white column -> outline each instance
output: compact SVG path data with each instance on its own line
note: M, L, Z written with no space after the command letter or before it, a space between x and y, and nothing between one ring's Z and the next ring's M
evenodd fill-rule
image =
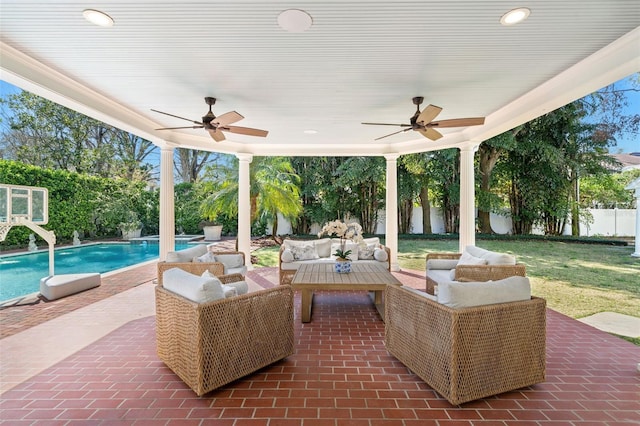
M391 256L390 265L392 271L399 271L398 254L398 217L397 194L397 164L398 154L385 154L386 164L386 208L385 239L385 245L389 247Z
M173 161L174 151L173 147L161 147L160 172L160 189L159 234L159 257L161 261L165 260L168 252L174 250L175 246L175 210L174 187L173 171L174 165Z
M635 189L636 207L636 213L635 236L635 252L631 255L634 257L640 257L640 187Z
M246 265L249 271L253 269L250 261L251 257L251 227L250 194L250 164L253 158L251 154L238 153L236 156L239 160L238 205L238 228L237 243L239 251L244 252L246 261Z
M465 247L469 245L475 245L475 188L474 165L474 154L479 147L475 144L469 144L460 148L460 215L459 238L459 251L463 252Z

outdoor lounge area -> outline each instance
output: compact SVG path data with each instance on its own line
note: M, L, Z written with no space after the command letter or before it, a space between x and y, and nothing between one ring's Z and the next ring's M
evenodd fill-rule
M101 287L51 302L14 307L0 311L2 343L0 418L4 424L163 424L268 425L473 425L619 425L640 423L640 402L638 395L640 349L634 345L549 309L546 310L546 379L542 383L454 407L386 351L384 343L384 325L366 292L317 292L317 314L311 323L300 323L300 291L294 296L294 353L284 359L200 397L160 361L156 353L156 340L154 298L156 263L152 263L103 278ZM246 274L250 292L278 286L278 268L259 268ZM424 290L424 274L416 270L392 273L406 286Z

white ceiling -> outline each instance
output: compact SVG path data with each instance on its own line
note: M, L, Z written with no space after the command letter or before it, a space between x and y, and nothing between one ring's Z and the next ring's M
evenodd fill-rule
M417 152L482 141L640 70L640 3L636 0L536 0L344 1L185 1L77 0L57 1L1 0L0 7L1 53L0 78L148 139L157 144L263 155L371 155ZM443 130L446 136L435 143L412 131L375 141L396 128L361 125L362 121L406 123L415 110L411 97L425 96L423 107L430 103L443 107L438 119L487 116L485 126ZM156 131L157 127L181 126L189 123L151 112L151 108L198 120L207 111L204 96L219 98L213 110L218 115L234 109L246 117L236 125L270 130L267 139L226 133L227 142L215 143L204 130ZM313 17L313 26L304 33L289 33L277 26L278 13L291 8L303 9ZM87 8L103 10L116 20L112 28L101 28L84 21L82 11ZM499 24L500 15L520 5L531 9L531 16L519 25L508 27ZM304 134L307 129L317 130L317 134Z

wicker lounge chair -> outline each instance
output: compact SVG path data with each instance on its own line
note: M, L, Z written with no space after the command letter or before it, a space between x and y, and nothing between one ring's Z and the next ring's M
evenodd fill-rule
M386 290L385 321L385 344L388 351L452 404L459 404L542 382L545 378L546 300L534 297L529 300L462 308L451 308L402 287L389 286Z
M156 294L156 317L157 351L159 358L173 371L199 396L258 370L292 354L294 349L293 322L293 292L290 286L282 286L206 303L195 303L162 287L162 273L159 272ZM219 276L223 284L243 280L240 274Z

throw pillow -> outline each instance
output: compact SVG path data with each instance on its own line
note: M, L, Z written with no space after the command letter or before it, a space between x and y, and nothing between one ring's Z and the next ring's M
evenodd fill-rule
M316 251L314 243L309 243L311 244L298 245L291 247L291 251L294 257L294 260L309 260L318 259L319 257Z
M228 285L224 285L223 283L222 288L226 299L227 298L238 296L236 288Z
M282 262L287 263L293 262L294 260L294 256L291 250L289 249L284 249L282 253L281 258Z
M163 287L170 291L197 303L205 303L224 298L224 293L220 281L214 277L203 277L194 275L179 268L171 268L163 273Z
M374 253L378 245L374 244L367 244L367 245L359 247L358 258L358 259L365 260L373 260L374 258Z
M441 282L438 287L438 302L443 304L452 308L460 308L525 300L529 300L531 296L530 283L527 277L514 276L499 281L477 282Z
M385 249L377 248L376 248L374 252L374 259L381 262L387 262L388 260L388 255Z
M237 281L233 282L222 284L223 289L227 287L233 288L236 294L233 295L242 295L248 293L248 285L246 281ZM215 275L210 272L211 271L205 270L201 276L207 278L214 278L219 279ZM225 293L226 295L226 290ZM228 297L230 296L225 296Z
M196 257L193 260L194 263L211 263L216 262L216 257L212 254L208 252L202 256Z
M457 264L458 265L486 265L486 260L481 258L475 257L466 251L464 252L463 252Z

